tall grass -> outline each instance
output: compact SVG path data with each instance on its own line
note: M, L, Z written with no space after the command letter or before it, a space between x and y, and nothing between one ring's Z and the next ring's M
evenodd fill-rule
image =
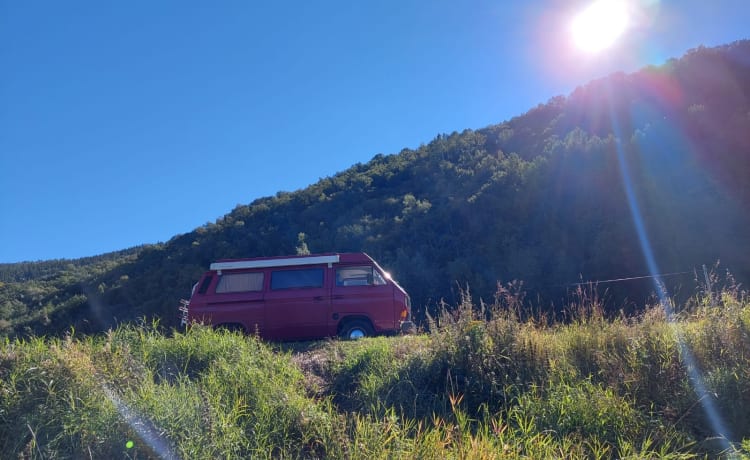
M157 324L125 326L96 337L70 335L64 339L31 338L0 343L0 458L246 458L699 458L703 455L750 458L750 304L738 289L727 289L719 297L697 297L677 311L677 322L668 322L659 307L650 308L637 318L606 318L594 297L581 295L564 324L524 313L519 296L507 289L491 304L475 303L467 291L459 304L431 318L428 334L348 342L336 341L278 346L234 333L195 326L185 332L165 334ZM701 398L713 398L731 432L732 449L722 452L702 409ZM709 394L695 394L677 340L681 338L692 352Z

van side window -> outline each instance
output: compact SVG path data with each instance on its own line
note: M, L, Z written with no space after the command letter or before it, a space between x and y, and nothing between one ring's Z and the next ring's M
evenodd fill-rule
M323 268L313 268L311 269L281 270L271 272L271 290L302 288L323 287L324 273Z
M352 267L345 267L337 269L336 274L336 286L352 286L375 285L385 285L386 282L383 276L371 266L356 266Z
M263 288L263 272L259 273L229 273L221 275L217 284L216 293L244 292L253 291L261 291Z

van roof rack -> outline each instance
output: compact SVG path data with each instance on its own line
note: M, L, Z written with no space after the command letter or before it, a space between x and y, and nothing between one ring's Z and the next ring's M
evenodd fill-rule
M301 266L308 265L327 264L331 265L339 262L341 256L337 255L307 256L303 256L283 258L274 258L247 260L239 260L215 262L210 265L210 270L214 271L248 269L257 268L264 268L286 266Z

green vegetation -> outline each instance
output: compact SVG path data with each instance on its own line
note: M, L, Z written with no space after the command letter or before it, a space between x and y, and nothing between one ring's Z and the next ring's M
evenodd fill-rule
M566 97L556 97L518 117L486 128L438 135L427 144L392 155L375 155L372 160L322 179L308 187L239 205L225 216L164 243L90 259L0 265L0 335L63 334L72 326L81 333L102 332L119 323L156 317L167 327L177 325L176 307L211 261L221 258L285 255L301 252L367 252L393 274L412 296L416 319L423 323L429 313L434 315L442 298L453 305L461 301L456 286L470 285L477 298L492 299L499 281L524 280L529 297L550 312L567 303L567 286L579 280L601 280L649 274L624 189L630 184L662 272L687 272L718 260L744 283L750 282L750 190L747 179L750 175L750 101L745 90L750 82L750 40L715 48L699 48L678 59L628 75L618 74L582 86ZM606 310L634 312L649 299L653 285L647 280L609 285ZM690 274L666 279L669 288L693 284ZM673 289L683 301L693 293Z
M475 304L466 292L460 304L431 318L431 333L413 336L273 345L233 333L196 326L185 332L165 334L158 325L122 326L101 335L6 340L0 347L0 451L8 458L151 458L172 454L185 458L655 458L750 457L750 300L738 290L725 290L717 301L696 297L677 311L675 322L667 322L661 307L653 306L636 318L606 318L596 298L581 290L565 324L536 317L520 318L517 296L500 297L491 305ZM730 433L731 446L716 439L701 406L708 397L716 404ZM692 388L677 338L690 348L708 391L700 396Z
M140 252L145 247L138 247L99 256L72 260L56 260L10 264L0 264L0 337L10 335L29 335L33 333L59 329L61 324L70 325L86 317L97 316L93 306L101 301L103 295L128 283L129 277L125 274L117 274L118 268L137 259ZM97 330L106 329L107 323L114 324L113 319L104 316L97 326ZM103 281L102 277L108 277L108 284Z
M374 158L295 192L283 192L239 206L222 218L165 242L85 259L0 265L0 456L31 458L151 458L171 452L185 458L690 458L710 455L750 458L750 303L735 286L715 298L671 289L681 305L672 324L659 306L646 306L654 284L614 283L602 298L569 283L648 274L625 189L631 188L661 270L682 273L719 259L743 283L750 281L750 187L750 97L750 40L716 48L691 50L685 57L629 75L618 74L589 84L498 125L440 135L424 146ZM367 252L393 273L412 296L415 318L429 334L348 342L270 345L248 337L198 326L177 334L177 304L212 261L222 258L344 251ZM718 440L703 407L711 402L731 432ZM707 391L697 395L690 377L698 371ZM670 287L690 284L683 278L669 278ZM471 286L475 301L458 286Z

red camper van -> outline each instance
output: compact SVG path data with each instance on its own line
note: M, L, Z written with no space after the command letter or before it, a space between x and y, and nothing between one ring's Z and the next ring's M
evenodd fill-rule
M412 328L410 297L374 260L364 253L344 253L300 256L221 260L211 264L209 269L193 287L191 299L182 303L182 323L199 322L241 330L271 340L291 340L319 338L338 335L345 338L354 339L370 335L394 333Z

